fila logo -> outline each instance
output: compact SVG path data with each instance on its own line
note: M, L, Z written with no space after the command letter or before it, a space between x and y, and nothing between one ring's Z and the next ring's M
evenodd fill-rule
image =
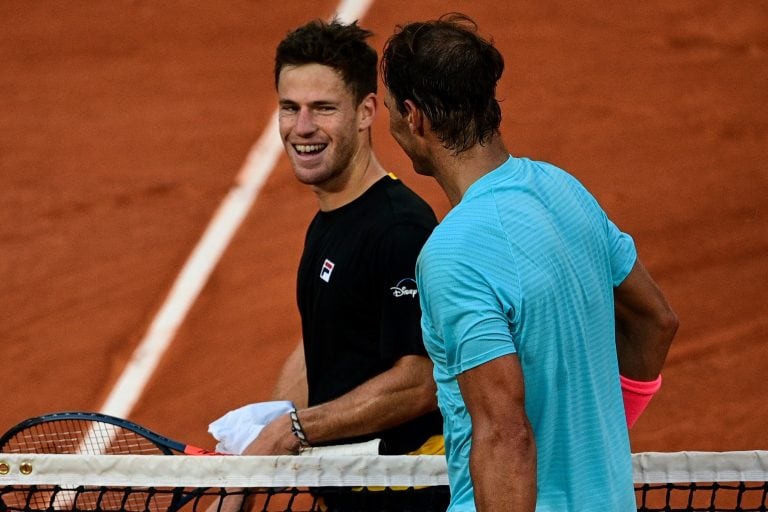
M334 268L335 264L331 261L329 259L325 259L320 274L320 278L326 282L330 281L331 274Z

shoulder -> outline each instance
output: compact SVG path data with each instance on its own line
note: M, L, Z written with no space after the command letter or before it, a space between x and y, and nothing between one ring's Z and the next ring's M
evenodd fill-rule
M365 210L361 213L363 218L357 220L362 228L366 230L370 238L381 243L388 243L402 239L404 242L415 241L420 248L437 224L437 219L432 209L423 199L397 179L390 176L386 176L372 187Z
M550 162L512 157L510 161L511 172L499 173L488 186L491 194L504 203L499 205L500 210L512 211L523 216L531 212L540 212L543 207L550 213L558 212L564 215L578 211L589 212L590 215L600 213L601 209L595 197L575 175ZM510 195L515 196L512 201Z
M428 203L400 180L391 173L383 178L377 185L380 185L380 190L387 203L388 211L394 220L416 220L429 223L433 228L437 223L436 216Z
M393 259L401 258L409 261L412 267L417 255L437 224L437 220L433 211L425 201L398 180L389 176L385 176L377 182L355 203L354 208L345 212L346 225L345 236L348 240L355 240L354 244L359 252L372 255L372 261L379 261L384 265L389 265Z
M585 186L576 176L552 163L540 161L531 161L538 172L537 177L540 186L548 187L555 192L565 193L569 192L593 202L594 198Z
M477 268L483 266L484 262L498 260L491 255L509 255L508 241L491 197L479 196L455 206L435 229L425 245L420 258L422 268L431 269L435 272L444 272L440 269Z

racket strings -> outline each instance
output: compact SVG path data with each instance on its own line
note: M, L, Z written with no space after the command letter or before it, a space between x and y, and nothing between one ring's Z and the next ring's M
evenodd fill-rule
M161 455L165 453L154 442L131 430L112 424L88 420L63 419L32 425L16 433L0 448L2 453L41 454L120 455ZM164 493L138 487L129 490L121 489L112 491L104 488L54 488L50 486L38 486L34 489L21 493L11 493L3 496L3 503L12 508L25 506L35 510L62 510L152 512L168 511L175 494L168 492Z
M113 424L82 420L67 419L47 422L28 427L10 438L0 450L5 453L81 454L90 455L164 454L165 452L149 439L128 429Z

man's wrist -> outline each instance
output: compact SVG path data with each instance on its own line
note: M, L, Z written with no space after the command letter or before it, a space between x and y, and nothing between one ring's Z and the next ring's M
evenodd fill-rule
M646 408L654 394L660 389L662 383L662 379L661 375L651 381L640 381L628 378L620 374L620 381L627 423L628 427L631 428Z
M298 441L299 445L299 451L300 451L311 446L308 438L304 430L298 415L298 411L296 409L292 409L289 413L289 415L291 422L291 431Z

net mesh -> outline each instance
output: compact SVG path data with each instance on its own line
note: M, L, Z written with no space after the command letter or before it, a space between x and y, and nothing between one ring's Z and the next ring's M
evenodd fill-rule
M639 511L658 512L693 511L768 511L768 451L743 451L739 452L716 452L642 453L633 455L635 491Z
M154 512L183 510L192 512L283 511L420 511L445 510L449 496L444 458L439 456L396 456L204 457L141 455L50 455L0 454L0 512L80 511L131 512ZM661 453L633 454L635 489L638 511L768 511L768 451L710 453L697 452Z

